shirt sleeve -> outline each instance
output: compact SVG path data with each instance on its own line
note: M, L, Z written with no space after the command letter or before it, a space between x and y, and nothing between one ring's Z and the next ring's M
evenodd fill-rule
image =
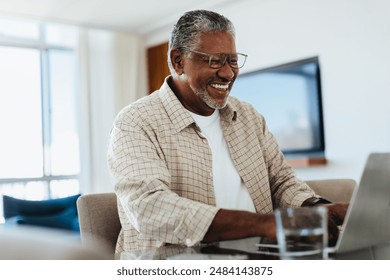
M157 141L151 139L151 135L145 132L139 125L116 123L111 132L111 141L108 154L108 163L115 180L115 190L126 217L131 224L143 238L148 238L166 243L177 244L192 246L200 242L203 238L219 208L181 197L170 189L171 175L164 159L164 154L159 150Z
M274 208L301 207L306 199L319 198L309 186L297 177L291 166L289 165L280 149L276 139L269 130L263 117L261 115L263 126L263 131L265 147L266 152L264 153L266 158L268 168L269 180Z

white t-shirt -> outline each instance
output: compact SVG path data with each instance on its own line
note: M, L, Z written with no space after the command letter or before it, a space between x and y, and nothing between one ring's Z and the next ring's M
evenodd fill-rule
M239 175L233 163L221 128L220 121L219 110L215 110L211 116L202 116L189 112L201 130L203 135L207 140L212 153L212 164L213 182L216 202L216 206L224 209L247 210L247 211L256 212L254 205L246 186Z

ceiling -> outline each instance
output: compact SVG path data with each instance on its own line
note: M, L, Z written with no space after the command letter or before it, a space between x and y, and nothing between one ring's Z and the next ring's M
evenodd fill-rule
M235 0L142 0L38 0L0 0L0 16L22 16L37 19L41 19L70 24L82 25L82 26L117 30L141 35L151 32L168 24L172 24L185 11L196 9L211 9L216 10L234 2Z

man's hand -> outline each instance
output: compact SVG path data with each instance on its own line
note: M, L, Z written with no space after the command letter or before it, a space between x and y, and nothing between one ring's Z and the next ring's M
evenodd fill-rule
M217 213L209 228L209 229L204 237L203 242L207 243L226 240L231 240L258 236L265 237L272 240L276 240L276 228L274 214L258 214L245 211L220 209Z
M348 203L335 203L331 204L323 205L322 206L327 208L328 210L328 228L329 246L333 246L336 244L339 234L339 230L338 226L340 226L343 224L345 216L347 212L349 205Z

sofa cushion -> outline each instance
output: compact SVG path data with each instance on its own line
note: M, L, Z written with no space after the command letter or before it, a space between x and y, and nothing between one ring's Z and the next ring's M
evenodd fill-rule
M69 197L54 199L36 201L19 199L4 195L3 200L4 216L7 222L13 220L20 224L43 226L70 230L75 231L79 231L79 225L77 211L76 202L80 194L69 196Z
M79 226L77 213L77 209L71 206L59 213L51 215L33 216L20 215L16 217L16 222L19 224L33 225L50 227L62 229L66 229L74 231L79 231Z

